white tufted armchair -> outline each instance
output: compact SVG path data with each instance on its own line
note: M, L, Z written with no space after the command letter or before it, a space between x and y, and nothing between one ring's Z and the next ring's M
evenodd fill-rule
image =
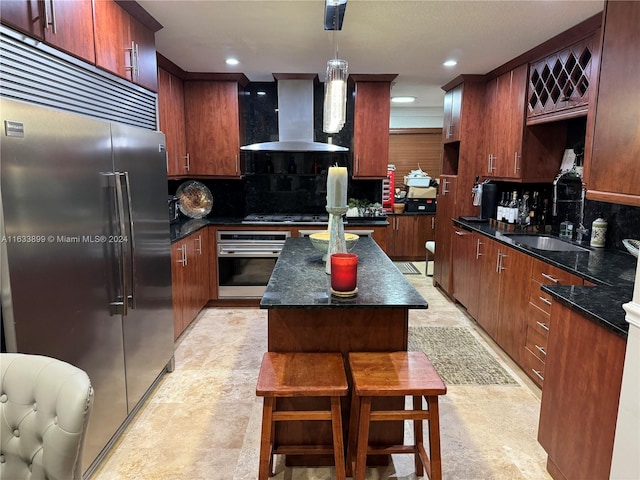
M65 362L52 358L36 355L0 353L0 480L81 480L83 471L81 464L84 441L93 401L93 391L89 378L84 371Z

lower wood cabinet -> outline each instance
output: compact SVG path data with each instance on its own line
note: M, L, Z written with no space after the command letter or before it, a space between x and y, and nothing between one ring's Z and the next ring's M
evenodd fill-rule
M548 454L547 469L555 480L609 479L626 347L626 341L620 336L558 302L554 302L551 308L548 342L538 435L538 440Z
M478 292L478 309L476 319L485 330L501 347L511 358L520 363L521 350L526 338L526 328L527 322L526 309L529 299L529 282L532 257L485 237L477 255L481 258L479 287Z
M171 251L172 263L172 276L174 323L174 337L176 340L195 318L209 300L209 267L210 263L209 252L208 228L204 228L171 245Z
M482 249L484 242L480 235L459 227L454 227L452 235L452 248L454 261L452 262L453 286L453 295L456 300L464 306L472 317L477 318L479 305L479 295L482 253Z
M458 179L457 175L441 175L437 198L437 206L435 230L435 236L436 246L434 264L434 274L433 278L434 284L438 286L449 295L452 295L452 247L451 243L452 235L452 220L456 214L456 196Z
M386 252L388 256L395 260L420 261L424 261L426 257L426 250L425 243L434 239L435 215L425 215L427 214L405 215L392 215L388 216L389 226L387 229L386 248Z

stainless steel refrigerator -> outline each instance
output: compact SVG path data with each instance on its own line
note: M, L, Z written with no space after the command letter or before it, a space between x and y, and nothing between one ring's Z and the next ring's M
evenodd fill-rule
M83 466L88 469L157 379L172 366L173 354L169 221L166 205L166 158L163 133L93 119L1 98L0 113L2 123L0 161L0 256L3 331L7 350L56 357L84 369L91 379L95 392L94 407L90 421Z

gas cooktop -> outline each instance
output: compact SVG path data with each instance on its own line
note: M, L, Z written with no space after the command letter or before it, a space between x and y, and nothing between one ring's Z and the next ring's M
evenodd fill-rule
M243 219L242 223L248 224L271 223L298 223L302 224L311 223L328 223L328 214L250 214Z

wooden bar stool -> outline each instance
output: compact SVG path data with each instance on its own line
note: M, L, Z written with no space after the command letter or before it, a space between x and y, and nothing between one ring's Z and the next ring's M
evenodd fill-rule
M256 391L257 396L264 397L258 480L265 480L273 474L273 458L275 454L305 455L310 454L333 454L336 468L336 479L345 480L345 466L340 397L348 395L348 385L342 355L338 353L282 353L266 352L263 357L258 379ZM274 445L275 421L299 421L302 420L331 421L332 429L333 445ZM297 411L276 411L276 399L281 397L325 397L329 399L330 406L327 410Z
M440 448L438 396L446 394L446 386L425 354L421 352L403 352L388 353L349 353L349 364L353 381L351 411L347 457L347 474L355 473L354 480L364 480L367 455L401 453L415 455L416 476L423 476L425 469L430 480L438 480L442 479ZM369 446L369 427L371 421L403 421L413 419L414 431L414 445ZM371 406L373 397L387 397L390 396L413 396L413 410L372 410ZM428 420L428 430L430 455L427 455L423 441L423 420ZM423 411L422 404L423 396L427 403L428 409Z

